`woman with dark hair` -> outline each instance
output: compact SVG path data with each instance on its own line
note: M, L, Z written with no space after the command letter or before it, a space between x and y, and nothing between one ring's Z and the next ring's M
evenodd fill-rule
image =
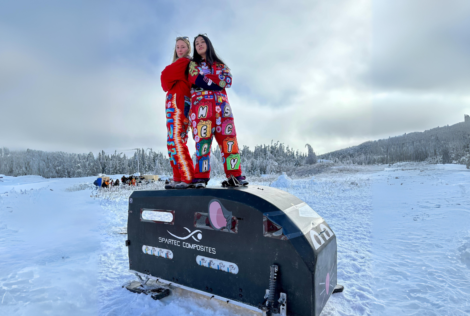
M217 55L208 37L204 34L199 34L194 40L194 49L193 60L189 65L189 80L193 85L191 92L191 109L190 120L193 130L193 135L196 145L196 163L193 183L195 187L205 187L210 178L210 153L213 135L221 149L223 165L227 180L222 184L235 186L248 184L242 173L240 161L239 147L237 143L235 126L232 112L225 89L230 87L232 83L232 77L229 69Z
M194 172L194 167L187 145L189 125L188 113L190 109L190 89L191 85L188 81L187 76L187 71L190 60L189 54L191 53L189 37L177 37L173 57L173 62L162 71L161 78L162 89L167 92L166 99L167 140L168 153L173 171L173 181L168 181L165 185L165 189L187 189L192 182Z

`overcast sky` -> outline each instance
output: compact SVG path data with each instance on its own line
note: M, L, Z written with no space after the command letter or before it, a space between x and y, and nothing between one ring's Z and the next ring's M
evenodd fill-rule
M192 39L199 33L207 33L219 55L231 68L234 81L228 95L233 111L240 145L254 146L279 141L306 153L305 144L310 143L318 155L373 140L460 122L470 111L470 1L428 0L358 1L207 1L194 1L76 1L0 1L0 145L12 149L32 149L83 153L115 149L119 151L137 147L166 152L164 94L160 82L161 70L171 62L176 36L188 36ZM189 151L194 152L194 143L191 139Z

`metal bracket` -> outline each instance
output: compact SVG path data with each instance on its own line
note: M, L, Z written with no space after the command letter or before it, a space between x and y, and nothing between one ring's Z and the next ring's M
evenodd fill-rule
M141 274L135 273L135 274L139 279L141 282L142 286L145 286L146 284L150 279L147 275L145 280L139 275Z
M280 297L278 301L279 302L279 306L280 314L282 316L287 316L287 297L286 293L280 293Z
M280 296L278 301L279 305L279 314L276 313L272 313L275 311L271 311L272 315L275 316L287 316L287 297L286 293L280 293ZM262 306L263 314L263 316L266 316L269 309L268 310L269 303L267 299L269 297L269 293L270 293L269 289L266 289L266 293L265 294L264 299L265 301L261 304L266 306ZM277 311L277 308L273 309Z

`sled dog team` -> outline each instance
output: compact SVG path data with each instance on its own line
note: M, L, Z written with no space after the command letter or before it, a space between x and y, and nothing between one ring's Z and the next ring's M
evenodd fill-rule
M166 118L168 154L173 171L173 179L165 184L165 189L185 189L190 187L201 188L205 187L210 178L210 157L212 141L214 136L220 148L224 169L227 179L223 182L223 186L231 186L248 185L247 180L242 174L239 149L233 115L226 91L232 84L232 76L229 69L217 55L210 40L206 34L200 34L195 37L193 44L195 50L191 59L191 46L188 37L177 37L173 58L173 62L164 69L161 75L162 88L166 93ZM194 166L187 145L190 132L196 144L196 163Z

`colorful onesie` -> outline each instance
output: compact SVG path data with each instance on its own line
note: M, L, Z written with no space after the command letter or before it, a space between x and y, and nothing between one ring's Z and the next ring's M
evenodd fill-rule
M229 70L224 64L216 63L209 65L203 60L199 65L192 61L189 66L189 82L198 87L191 89L191 110L190 121L193 131L193 137L196 143L196 161L194 179L210 179L210 152L213 136L214 136L221 149L223 166L227 177L233 175L234 177L241 176L242 172L240 164L240 159L239 148L237 143L236 132L232 110L229 103L225 89L230 87L232 82L232 77Z
M173 181L180 182L191 183L194 176L194 168L192 160L187 147L187 143L189 128L189 124L188 113L190 109L190 86L185 73L190 61L188 58L180 58L164 69L161 75L161 81L163 90L167 92L166 99L166 113L167 141L168 153L173 171Z

